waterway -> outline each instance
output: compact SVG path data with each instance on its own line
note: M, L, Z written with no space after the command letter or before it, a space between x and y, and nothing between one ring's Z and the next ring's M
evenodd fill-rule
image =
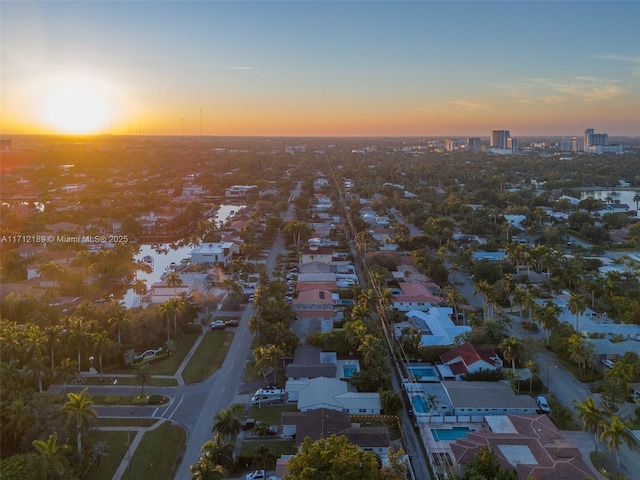
M630 208L635 209L637 203L633 201L633 199L637 192L628 190L608 189L610 190L580 191L580 199L582 200L588 197L591 197L605 201L608 196L614 201L619 200L623 204L627 204Z
M145 281L148 289L150 289L152 284L161 280L163 273L169 269L173 263L177 267L189 261L193 246L185 246L176 248L172 248L170 244L142 244L139 252L133 259L137 261L142 262L145 257L151 257L153 270L148 273L141 270L137 271L137 279ZM229 205L222 204L219 208L215 217L210 220L223 224L230 219L241 210L245 206ZM129 289L124 296L122 300L127 308L138 306L140 301L139 296Z

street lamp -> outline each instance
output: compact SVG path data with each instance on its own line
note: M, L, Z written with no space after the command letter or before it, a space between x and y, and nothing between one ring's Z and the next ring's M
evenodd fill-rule
M93 369L93 364L94 358L95 357L91 356L88 358L91 363L90 365L90 369Z

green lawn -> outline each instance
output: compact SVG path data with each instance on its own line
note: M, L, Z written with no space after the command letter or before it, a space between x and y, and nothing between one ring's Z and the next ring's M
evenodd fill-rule
M202 341L184 370L182 375L186 384L198 382L207 378L219 369L225 358L234 336L233 332L219 331L211 331L206 333Z
M295 442L292 440L281 441L283 440L268 441L262 440L258 440L254 441L242 441L239 457L253 457L256 449L260 444L264 444L268 446L270 451L276 458L282 455L284 455L296 453L296 449Z
M162 356L155 360L150 361L154 373L158 375L175 375L178 368L188 353L199 336L197 333L186 333L181 335L177 342L177 349L169 356ZM104 376L108 377L109 373L116 374L134 374L133 368L124 367L109 370L104 372Z
M389 433L390 439L391 441L398 440L402 438L401 431L397 419L373 419L376 417L370 417L373 418L361 422L360 426L365 428L374 427L386 427Z
M249 412L248 417L270 425L281 425L281 414L285 412L296 412L297 410L295 405L274 405L269 406L252 406Z
M141 418L119 417L120 418L112 417L102 417L95 420L95 426L98 427L149 427L157 423L158 419L154 418Z
M154 377L149 382L145 383L145 387L150 386L178 386L178 381L174 378L160 378ZM114 381L117 380L117 385L132 386L136 386L135 378L132 372L127 372L132 374L132 377L119 377L116 379L111 378L108 384L115 385ZM100 383L98 377L94 378L86 378L85 384L90 385L104 385L104 383ZM153 370L154 375L159 373Z
M160 480L172 480L179 460L185 448L186 432L180 427L167 422L155 430L146 433L132 457L130 468L123 475L122 479L127 480L149 479Z
M89 480L109 480L113 478L118 467L126 454L127 448L127 431L95 431L90 441L93 444L99 441L103 441L107 443L107 452L108 456L100 458L99 462L95 463L86 477ZM134 433L131 433L130 438L133 439Z

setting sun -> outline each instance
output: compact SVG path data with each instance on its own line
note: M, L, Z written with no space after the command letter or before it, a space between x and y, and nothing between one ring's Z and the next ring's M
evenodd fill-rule
M43 100L43 120L53 128L62 132L75 134L94 133L105 129L109 121L110 111L107 88L97 80L90 77L69 76L59 78L47 85Z

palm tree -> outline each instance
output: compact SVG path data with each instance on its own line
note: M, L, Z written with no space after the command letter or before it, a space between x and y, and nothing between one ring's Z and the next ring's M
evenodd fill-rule
M108 451L108 443L104 441L98 441L92 445L91 450L91 456L93 461L96 461L96 465L99 466L100 458L109 456Z
M376 360L384 355L384 347L383 343L381 339L371 334L365 334L359 347L358 346L358 350L362 355L364 365L368 366L376 362Z
M474 284L474 291L473 295L475 296L478 294L482 295L483 305L483 319L487 318L487 305L489 296L493 293L493 287L490 283L485 280L481 280Z
M29 406L25 403L23 399L18 397L19 398L14 399L7 409L2 426L2 431L6 434L12 434L13 444L17 445L18 439L22 437L29 429L33 424L36 418L34 414L31 413Z
M134 349L129 349L123 353L123 361L125 365L129 366L133 366L135 362L136 358L136 354Z
M240 417L237 410L230 406L229 408L221 410L212 417L216 422L216 423L213 429L224 439L235 439L237 435L242 429Z
M190 470L193 476L193 480L221 480L227 478L228 474L222 465L214 464L206 455L202 454L197 463L190 466Z
M69 341L77 350L77 364L79 369L81 370L81 352L82 348L86 347L88 343L88 335L87 337L88 330L87 326L80 317L74 317L69 319Z
M78 394L71 392L67 394L68 400L61 409L61 411L67 413L67 424L76 430L77 440L77 446L78 456L82 459L82 432L89 427L92 419L97 418L97 414L93 407L92 397L86 388Z
M177 316L182 310L185 306L184 299L178 296L167 300L158 307L160 312L161 316L166 319L167 323L167 339L170 340L170 320L173 316L174 330L174 334L177 334Z
M254 455L253 466L258 469L268 470L274 468L276 461L276 457L271 452L268 446L261 443L254 451Z
M516 338L512 335L512 337L504 338L500 344L499 347L502 351L504 358L512 364L512 370L514 376L515 374L515 362L519 357L522 351L523 346L521 341Z
M593 432L594 436L595 452L598 453L598 439L606 424L607 417L605 411L597 407L593 398L589 397L575 406L578 412L577 418L582 421L584 430Z
M135 383L141 385L141 392L140 397L144 397L144 385L153 378L154 374L149 363L140 363L135 366Z
M47 347L47 335L42 331L38 325L30 324L25 332L23 340L23 349L27 356L29 357L28 360L32 360L38 357L42 357L46 353Z
M366 327L361 320L353 320L351 321L347 321L343 326L342 332L345 338L345 339L352 349L352 351L355 351L362 341L366 332Z
M428 395L426 399L427 407L427 408L429 412L429 423L431 423L433 411L437 406L438 404L437 396L435 395Z
M570 312L576 316L576 331L579 332L579 316L584 313L587 307L586 300L584 295L573 292L571 292L569 301L567 305Z
M636 210L639 210L640 196L640 192L636 192L633 197L632 201L636 202Z
M611 417L611 421L605 427L600 436L600 439L607 442L607 446L610 451L615 450L616 456L616 466L619 474L620 469L620 456L619 452L620 446L624 443L631 448L636 442L635 437L630 432L628 425L615 415Z
M523 321L523 314L522 312L526 301L526 297L530 294L524 289L517 286L514 288L513 302L520 307L520 316L521 324Z
M117 308L112 314L108 320L108 322L111 326L111 328L117 330L117 336L118 344L121 345L121 331L123 327L130 325L131 321L127 316L127 310L123 308Z
M585 340L579 335L573 334L568 340L568 349L570 354L569 358L573 361L578 365L580 374L582 374L582 368L586 361L587 356Z
M15 364L15 354L21 351L23 344L22 340L24 335L24 331L23 326L19 325L15 322L11 322L3 319L0 322L0 344L3 350L8 350L9 354L9 364Z
M103 353L112 343L108 337L108 333L104 329L94 333L93 336L93 340L94 346L98 349L98 353L100 381L102 384L103 380Z
M65 456L65 452L68 447L67 445L57 446L57 432L49 436L47 441L39 440L33 440L33 446L39 454L38 461L40 465L41 476L43 480L47 480L51 478L64 478L65 469L67 468L68 462Z
M174 290L174 296L177 296L176 289L176 288L182 286L183 282L180 276L177 272L170 272L167 276L165 280L165 282L168 287L172 287Z
M502 282L502 291L507 297L509 301L511 310L513 307L513 300L511 294L517 286L517 282L516 281L511 274L508 273L503 276Z
M202 447L203 455L205 455L209 461L215 465L220 465L229 471L233 469L235 462L233 456L235 444L231 442L224 441L220 435L216 433L214 440L205 442Z
M79 371L76 362L72 360L68 357L62 359L59 366L55 370L54 377L64 381L63 394L66 393L66 388L68 381L74 379L78 378L80 372Z
M532 391L532 383L534 376L538 376L540 373L540 368L537 363L532 360L528 360L526 366L529 370L531 374L529 378L530 380L530 394Z

